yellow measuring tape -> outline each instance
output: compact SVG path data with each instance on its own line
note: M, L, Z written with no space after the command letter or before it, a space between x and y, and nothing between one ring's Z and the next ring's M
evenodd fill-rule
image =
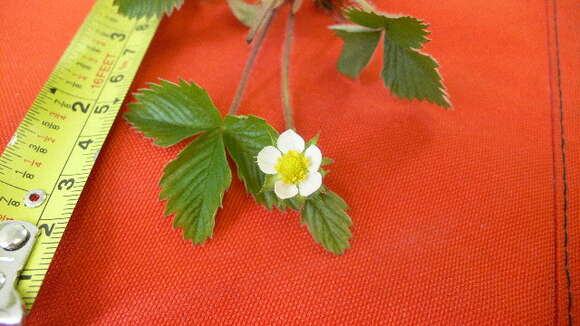
M98 0L37 97L0 158L0 220L16 220L29 222L36 225L40 231L39 236L28 260L20 275L17 287L27 309L31 308L37 296L51 261L100 150L106 138L143 57L159 23L159 19L131 20L119 15L111 0Z

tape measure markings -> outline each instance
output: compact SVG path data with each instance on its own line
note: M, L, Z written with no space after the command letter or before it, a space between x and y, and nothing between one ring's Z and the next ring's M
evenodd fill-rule
M71 157L77 144L78 144L84 130L94 111L95 110L91 110L88 114L72 148L71 149L69 155L66 160L59 174L58 180L61 178L64 171L69 163ZM113 65L106 78L103 86L99 91L98 95L94 98L93 107L97 105L99 99L103 91L107 85L110 77L118 63L120 56L117 56ZM37 224L41 221L46 208L49 205L44 205L43 209L37 222ZM132 32L131 32L125 41L123 47L123 51L126 47L127 43L131 36ZM59 183L55 183L53 187L52 191L53 193ZM74 204L76 205L77 199L73 197ZM86 178L82 182L84 188L84 183L86 183ZM82 178L85 175L81 175Z
M133 78L159 23L157 19L133 21L118 15L110 0L98 0L46 82L0 158L0 220L19 219L36 224L40 230L40 235L20 278L18 287L28 310L32 306L62 236L92 169L114 121ZM35 205L39 208L29 208Z

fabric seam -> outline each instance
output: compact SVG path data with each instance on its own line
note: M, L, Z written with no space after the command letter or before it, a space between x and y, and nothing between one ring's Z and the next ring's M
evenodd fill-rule
M573 326L573 304L572 281L569 259L570 255L569 248L569 190L568 181L567 158L567 141L565 129L565 119L564 104L562 86L562 73L560 55L558 20L558 14L557 9L558 5L557 0L552 0L552 18L555 58L555 81L558 94L558 105L560 133L560 147L562 166L562 183L563 187L562 191L563 201L563 219L562 223L563 231L563 266L566 279L567 311L568 326ZM554 154L554 168L556 167L555 156Z

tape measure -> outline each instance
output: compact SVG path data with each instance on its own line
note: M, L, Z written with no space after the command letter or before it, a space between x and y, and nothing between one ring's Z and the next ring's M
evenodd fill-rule
M131 20L118 14L112 0L98 0L77 33L37 97L0 158L0 221L22 221L30 223L38 229L38 238L20 273L16 287L27 310L31 308L37 296L58 245L94 164L159 23L158 19ZM17 238L24 229L17 231L13 225L5 229L8 234ZM0 254L0 261L10 261L6 257ZM8 241L8 246L15 243Z

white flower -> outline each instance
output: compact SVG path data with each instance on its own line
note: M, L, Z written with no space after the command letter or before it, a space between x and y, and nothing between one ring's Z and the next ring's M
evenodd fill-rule
M319 170L322 160L322 155L320 149L315 145L310 145L305 151L305 143L302 137L290 129L281 134L277 141L277 146L267 146L260 151L257 157L257 162L261 171L267 174L276 175L276 181L274 185L274 190L277 196L281 199L286 199L291 198L299 194L304 197L309 196L321 187L322 183L322 176Z

